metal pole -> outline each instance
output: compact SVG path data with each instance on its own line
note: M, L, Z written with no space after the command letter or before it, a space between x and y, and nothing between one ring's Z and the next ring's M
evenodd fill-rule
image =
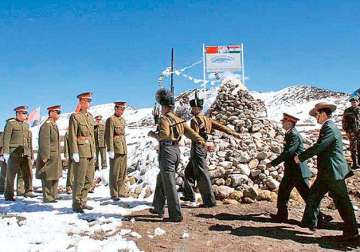
M171 91L174 97L174 81L173 83L174 75L173 77L174 73L174 48L172 48L171 53Z
M203 58L203 86L205 95L204 95L203 99L206 100L206 64L205 60L206 62L205 53L205 45L203 42L203 56L202 54Z
M245 73L244 58L244 47L242 42L241 45L241 54L242 70L242 81L244 86L246 86L245 83Z

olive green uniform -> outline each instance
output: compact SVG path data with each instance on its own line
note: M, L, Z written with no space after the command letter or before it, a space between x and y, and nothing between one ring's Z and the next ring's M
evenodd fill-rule
M15 177L21 173L24 179L25 189L25 195L32 192L32 180L31 161L32 153L31 134L29 128L28 122L21 122L11 117L7 122L5 126L3 139L4 143L3 152L5 154L10 154L7 166L8 168L6 176L5 191L5 199L10 199L14 198L14 185Z
M107 167L106 147L105 142L105 126L101 121L100 123L96 123L94 127L95 142L96 148L96 161L95 168L96 170L99 169L99 157L101 157L101 169L106 169Z
M1 167L0 175L0 194L3 194L5 190L5 186L6 172L7 167L6 166L6 162L1 160L0 161L0 169ZM0 157L3 157L3 132L0 132Z
M114 152L114 158L110 160L109 184L111 197L125 196L124 189L125 180L127 175L127 147L125 135L125 130L126 124L124 118L113 115L106 120L106 125L105 136L107 148L108 152Z
M43 199L44 202L52 202L56 200L58 192L58 181L62 174L62 170L60 150L60 140L59 131L57 126L55 122L50 119L47 119L40 128L39 135L39 146L37 158L37 162L36 173L38 178L40 178L42 183Z
M317 163L318 173L316 179L310 189L302 221L303 224L311 228L317 227L320 201L328 191L329 191L339 213L344 222L343 233L344 236L350 236L358 234L357 225L353 207L351 202L349 196L345 182L345 178L349 176L350 172L348 165L343 154L343 146L341 133L333 121L327 120L321 128L318 140L316 144L306 150L298 156L300 161L302 162L316 155L317 155Z
M204 139L187 125L185 121L178 117L172 112L170 112L160 117L159 121L158 132L156 133L152 133L151 136L156 138L159 142L160 149L159 150L159 164L160 172L157 177L155 192L153 202L154 210L162 215L164 212L165 201L167 201L169 216L170 219L178 220L182 219L181 211L176 189L175 174L178 165L180 161L180 152L178 143L182 135L184 135L200 145L205 145Z
M74 175L73 192L73 209L76 210L84 208L86 206L88 193L91 188L93 182L95 169L94 164L96 153L94 134L94 118L89 112L78 112L72 114L69 121L69 145L71 154L78 153L79 155L79 162L73 162Z
M67 131L64 136L64 156L66 161L67 167L67 173L66 186L66 190L68 191L72 190L72 187L74 179L73 162L71 156L70 148L69 143L69 136L68 131Z
M208 170L206 156L207 156L207 152L206 148L202 145L197 144L196 142L192 141L190 159L188 164L185 169L184 190L184 195L185 199L191 201L195 201L195 194L193 190L196 181L203 201L204 206L212 207L216 205L215 197L211 187L211 182ZM200 114L193 117L190 122L191 128L202 137L207 140L208 135L214 130L218 130L222 132L226 133L230 135L238 135L235 131L202 114Z
M356 107L350 107L346 109L345 110L343 115L342 124L343 130L348 134L350 142L350 147L352 163L352 167L356 169L356 168L360 168L360 107L358 106Z
M28 141L29 146L31 149L30 154L31 152L31 157L28 158L29 168L30 166L29 172L23 173L22 169L18 174L17 179L17 195L24 195L25 191L25 180L28 180L30 185L30 189L29 192L32 191L32 183L33 177L32 173L33 163L34 158L32 144L32 134L31 130L29 130Z

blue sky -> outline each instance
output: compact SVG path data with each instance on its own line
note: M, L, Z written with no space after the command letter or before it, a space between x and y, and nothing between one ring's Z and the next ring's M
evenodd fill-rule
M40 1L15 1L1 0L0 5L0 75L1 99L0 116L2 122L13 115L12 109L18 105L26 104L33 108L41 106L43 110L49 105L62 104L65 111L70 111L75 107L77 94L84 91L92 91L94 95L94 105L120 100L125 100L135 107L151 106L154 101L154 93L157 88L157 80L161 71L169 64L171 46L176 49L176 67L182 67L201 59L202 43L214 45L244 43L247 81L247 86L252 90L277 90L292 84L308 83L320 87L349 92L359 87L360 32L359 21L360 1L230 1L124 1ZM175 77L176 92L190 88L197 88L195 84L181 77ZM186 72L194 77L201 78L202 70L200 66Z

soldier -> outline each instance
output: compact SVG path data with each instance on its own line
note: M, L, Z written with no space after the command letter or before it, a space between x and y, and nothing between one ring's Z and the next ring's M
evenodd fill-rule
M62 170L60 150L60 137L58 128L55 122L59 119L61 111L61 106L59 105L47 107L48 113L48 119L41 125L39 133L38 146L38 150L36 172L37 178L41 179L42 184L43 200L46 203L50 203L57 202L58 188L58 181L62 174Z
M352 163L352 169L360 169L360 108L359 103L360 105L360 99L358 96L350 97L351 107L345 109L343 116L342 123L343 130L346 132L348 138L350 141L350 147Z
M68 128L64 136L64 157L66 162L67 170L66 188L66 192L67 194L71 194L72 192L72 187L74 179L72 160L71 155L69 143L69 133Z
M0 132L0 166L1 170L0 175L0 194L3 194L5 190L5 185L6 173L6 169L7 169L5 161L3 155L3 132Z
M25 192L25 180L27 180L30 186L29 187L28 191L31 192L32 192L33 189L32 184L33 177L32 172L33 165L34 155L32 144L32 132L33 131L29 130L28 139L28 145L30 149L30 153L31 153L30 157L28 157L29 168L24 174L22 170L19 171L17 178L17 195L19 196L23 196Z
M153 200L153 205L154 209L149 210L152 214L157 214L161 217L163 216L164 212L165 201L167 201L169 216L168 221L175 222L182 222L182 215L176 189L175 176L175 172L180 161L180 152L178 144L182 135L185 135L199 145L205 145L204 139L187 125L185 121L175 115L173 111L175 103L172 93L168 90L164 89L159 89L156 94L156 100L161 106L161 113L162 115L159 120L158 132L150 131L148 135L155 138L159 141L159 164L160 172L157 177L154 199Z
M211 187L211 182L208 170L206 157L207 155L207 149L202 145L192 141L191 150L191 154L189 162L185 169L184 190L184 196L180 199L195 202L195 194L193 190L196 180L203 202L202 207L212 207L216 206L216 202L214 194ZM191 112L193 116L190 122L191 128L204 139L207 140L210 133L215 129L233 136L240 138L240 134L229 128L202 114L203 106L203 99L199 99L196 92L194 100L190 100Z
M72 114L69 120L69 141L70 151L72 158L74 172L73 195L73 202L72 207L74 212L83 213L83 209L92 210L93 208L87 204L87 197L88 193L91 188L94 179L96 152L94 134L94 118L88 111L93 93L87 92L76 96L79 100L79 107L80 111Z
M99 115L95 117L96 122L94 127L95 133L96 154L96 162L95 169L98 170L99 168L99 154L100 152L101 160L101 168L106 170L107 166L106 148L105 141L105 126L102 120L102 117L103 116Z
M9 118L5 126L3 139L4 143L3 150L3 156L8 168L6 176L5 189L5 200L10 201L15 201L14 192L14 184L15 178L20 172L24 175L25 183L25 190L24 197L37 197L32 193L31 176L31 168L29 160L31 160L32 152L32 148L29 133L30 132L28 123L26 122L28 106L20 106L14 109L16 112L16 118Z
M125 128L126 124L124 119L122 116L125 110L126 102L115 102L115 108L114 106L115 113L110 117L106 120L105 136L108 153L110 160L109 185L110 189L110 194L113 201L119 201L119 196L123 196L122 193L124 189L125 180L127 173L127 147L125 135Z
M316 179L311 187L306 201L306 205L302 221L302 225L312 230L316 228L318 219L319 207L321 200L328 191L330 193L341 217L344 221L342 240L349 240L358 239L358 232L356 220L353 207L348 194L347 187L345 183L345 179L351 172L345 159L343 152L343 146L341 133L333 121L330 120L332 113L336 108L334 104L319 103L308 113L312 116L315 117L318 123L322 125L317 143L300 154L294 157L295 162L299 165L306 160L317 155L317 163L318 173Z

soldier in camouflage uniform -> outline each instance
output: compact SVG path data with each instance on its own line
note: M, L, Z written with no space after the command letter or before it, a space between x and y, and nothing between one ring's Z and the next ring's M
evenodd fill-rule
M175 104L172 93L168 90L164 89L157 90L156 99L161 106L161 116L159 119L158 132L150 131L148 135L155 138L159 141L159 164L160 172L157 177L155 192L153 202L154 209L149 210L152 213L157 214L162 217L164 213L165 200L167 201L169 216L168 221L175 222L181 222L183 218L182 217L179 201L176 190L175 173L180 160L180 152L178 144L183 134L195 142L200 145L205 145L204 139L187 125L185 121L178 117L172 112Z
M20 106L15 108L16 114L16 118L12 118L8 119L5 126L3 139L4 143L3 150L3 155L4 159L7 164L7 170L5 186L5 200L10 201L15 201L14 192L14 184L15 178L21 171L24 176L25 182L25 190L24 197L34 197L36 196L32 193L31 170L30 162L32 154L32 149L29 132L30 132L28 123L26 122L27 116L27 106Z
M191 154L189 162L185 169L184 190L184 196L182 200L195 202L195 195L193 188L196 182L200 192L203 202L202 207L211 207L216 206L216 202L214 194L211 187L211 182L207 166L207 162L206 158L207 154L207 149L193 141L191 147ZM202 112L204 99L199 99L196 92L195 99L190 100L191 112L193 116L190 122L191 128L207 141L208 137L208 134L211 134L212 130L218 130L238 138L240 138L240 134L229 128L206 116Z
M41 125L39 132L39 138L36 173L37 178L41 179L42 184L43 200L46 203L50 203L57 202L58 188L58 181L62 174L62 170L60 150L60 137L58 128L56 122L59 118L61 109L60 105L56 105L47 108L49 116L47 120Z
M109 184L111 197L114 201L118 201L120 196L126 196L122 195L125 187L124 185L127 174L127 147L125 135L125 130L126 124L124 119L122 116L125 110L126 106L126 102L115 102L115 113L110 117L106 120L105 132L105 136L108 153L110 160Z
M92 93L89 92L78 95L80 111L72 114L69 120L69 143L72 159L74 172L73 195L73 202L72 207L74 212L83 213L83 209L92 210L93 208L87 204L87 197L88 193L91 188L94 179L96 152L94 134L94 118L88 111L91 101Z
M106 169L107 167L106 147L105 142L105 126L102 120L102 117L103 116L99 115L95 117L96 122L94 127L95 133L96 154L96 162L95 169L98 170L99 168L99 164L100 158L99 160L99 155L100 153L101 161L101 169Z
M352 169L359 169L360 167L360 108L359 103L360 105L360 99L358 96L350 97L351 107L350 107L346 109L345 110L343 115L342 124L343 129L346 133L350 141L350 147L352 163Z
M64 156L66 163L67 171L66 188L66 192L67 194L71 194L72 192L72 187L74 179L74 174L71 155L69 143L69 132L67 128L67 131L64 136Z
M0 169L1 167L0 176L0 194L3 194L5 190L5 185L6 173L6 169L7 169L5 161L3 155L3 132L0 132Z

